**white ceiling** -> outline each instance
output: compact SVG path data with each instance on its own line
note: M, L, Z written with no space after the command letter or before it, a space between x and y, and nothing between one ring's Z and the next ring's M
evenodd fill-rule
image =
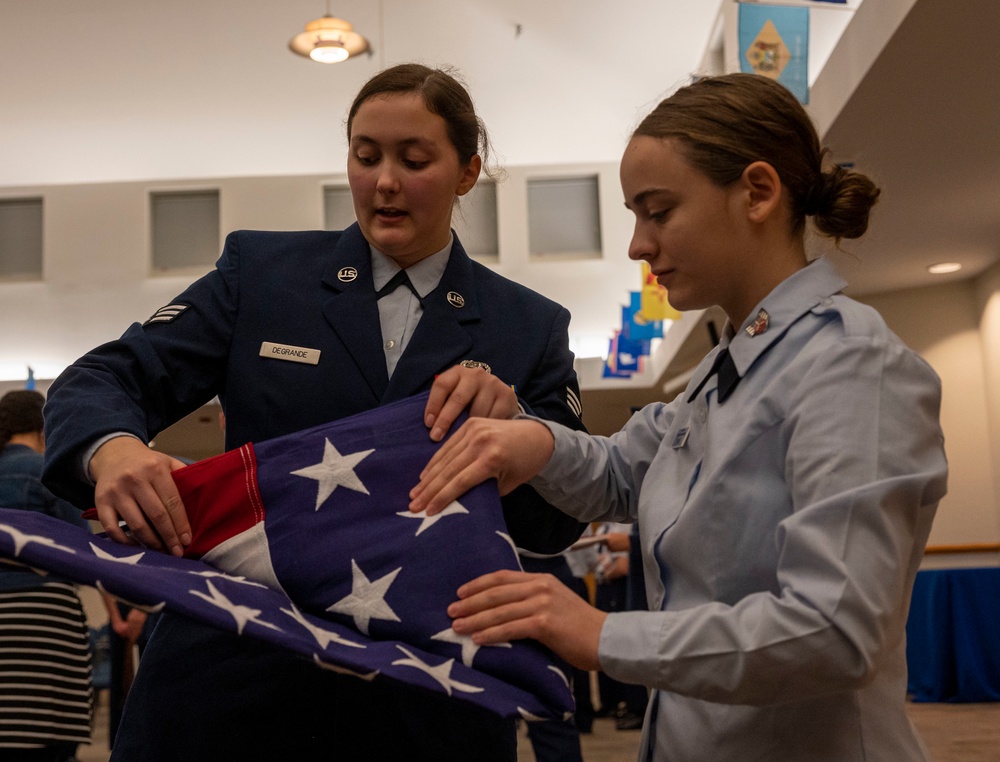
M288 52L287 41L327 7L319 0L219 0L121 1L0 0L0 173L0 187L124 180L341 172L344 164L343 116L353 94L366 78L383 66L405 60L456 64L468 81L503 162L514 165L616 161L630 129L648 108L698 67L722 0L380 0L338 0L331 9L371 39L375 55L335 66L318 65ZM1000 57L1000 5L992 0L918 0L826 134L839 160L852 160L875 176L885 189L869 236L861 243L846 242L841 262L857 294L938 282L924 268L943 259L958 259L966 267L951 279L971 277L994 262L1000 252Z
M351 99L363 82L383 66L410 60L457 66L464 75L503 159L513 165L616 161L638 116L664 92L683 82L699 63L721 0L347 0L337 0L330 9L370 39L375 54L328 67L289 53L287 41L326 10L324 0L86 0L0 0L0 186L180 178L331 173L343 170L346 150L342 124Z

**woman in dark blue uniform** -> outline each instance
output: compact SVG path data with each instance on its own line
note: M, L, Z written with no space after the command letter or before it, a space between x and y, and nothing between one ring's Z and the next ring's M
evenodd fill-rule
M82 506L96 505L102 525L114 539L126 541L120 520L145 544L179 554L191 531L169 473L182 465L145 445L158 431L218 395L226 412L226 449L311 427L432 389L425 415L430 437L439 441L463 408L475 416L510 418L521 410L580 429L578 388L568 344L569 314L564 308L470 260L450 228L452 206L476 183L488 144L468 93L449 73L417 65L399 65L378 74L363 87L350 109L348 175L359 223L341 232L238 232L230 234L215 269L146 321L77 361L52 386L47 409L48 457L45 476L51 488ZM514 723L430 694L330 675L294 657L173 616L165 616L145 651L115 745L115 760L516 759ZM504 500L505 519L518 545L538 552L559 551L582 530L527 489Z

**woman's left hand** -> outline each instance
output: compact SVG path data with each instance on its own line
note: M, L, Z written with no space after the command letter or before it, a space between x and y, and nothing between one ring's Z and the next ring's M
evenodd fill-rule
M485 645L526 638L536 639L574 666L584 670L600 670L598 655L600 635L607 614L591 606L578 595L549 574L533 574L504 570L481 576L458 589L459 600L449 606L448 613L453 619L453 629L458 634L472 636L475 643Z
M520 412L517 397L512 388L483 368L456 365L437 376L432 386L424 414L425 425L431 430L430 438L436 442L441 441L462 411L468 409L469 415L475 417L510 419Z
M426 511L428 517L437 514L467 491L490 478L496 478L500 495L504 496L537 474L551 458L554 448L554 437L545 425L533 419L499 420L476 418L468 420L451 436L437 450L420 475L420 481L410 492L409 511L416 513Z

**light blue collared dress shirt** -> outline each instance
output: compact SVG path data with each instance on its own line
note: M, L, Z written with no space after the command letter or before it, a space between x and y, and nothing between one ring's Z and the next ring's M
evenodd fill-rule
M912 587L938 502L945 493L947 468L939 423L940 381L929 366L890 332L876 311L839 294L845 283L822 259L791 275L761 302L737 333L729 325L721 345L700 363L685 394L669 404L649 404L611 438L589 437L546 422L556 436L555 454L543 472L531 482L546 499L581 520L639 521L650 611L609 614L601 634L599 656L602 669L616 679L654 687L641 752L642 759L725 762L888 762L924 760L927 755L906 714L905 624ZM688 401L726 345L742 378L725 404L719 404L714 376ZM757 320L764 309L767 327L751 336L745 329Z
M453 236L443 249L406 268L407 275L420 299L408 288L400 287L378 299L381 328L388 375L391 377L400 358L414 332L423 312L421 300L437 287L447 266L454 240ZM375 291L380 291L401 268L393 259L371 247L372 272Z

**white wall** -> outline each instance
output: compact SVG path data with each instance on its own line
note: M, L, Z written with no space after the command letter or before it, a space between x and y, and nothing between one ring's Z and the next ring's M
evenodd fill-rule
M922 355L942 379L941 419L949 465L949 491L940 506L930 539L930 545L1000 542L1000 504L998 486L1000 467L995 456L1000 431L995 415L986 414L1000 404L1000 387L991 373L996 373L999 320L996 303L1000 296L1000 278L994 276L992 284L964 281L939 286L905 290L863 298L882 313L891 328L910 346ZM985 287L992 287L992 314L984 325L985 315L979 305L978 294Z
M0 282L0 321L6 338L0 344L0 380L24 378L28 364L34 368L37 378L50 378L90 348L118 336L133 321L145 319L209 268L194 268L169 275L151 272L149 194L154 191L211 188L220 191L220 234L239 229L315 229L323 227L323 185L346 183L343 174L213 179L0 188L0 197L39 196L43 198L44 273L42 282ZM641 286L639 266L626 258L631 232L631 216L623 207L616 163L513 167L497 188L500 258L493 268L565 305L573 315L571 333L575 346L595 346L605 351L612 330L620 324L620 305L627 303L627 291ZM528 256L527 183L531 177L598 175L604 257L597 259L532 262Z
M206 268L168 276L150 273L148 193L158 190L219 188L222 232L240 228L299 229L322 227L322 188L325 183L343 183L343 175L301 176L47 186L1 190L3 195L41 195L44 199L45 281L0 284L0 323L4 328L4 341L0 343L0 378L23 378L26 364L32 364L39 378L50 376L45 369L62 367L93 346L116 337L131 321L143 319L168 301ZM891 327L935 368L943 382L942 420L951 470L949 493L942 503L931 539L932 544L995 542L1000 540L1000 471L994 454L1000 452L1000 270L999 266L977 280L864 297L883 314ZM498 186L500 259L494 268L568 306L573 314L572 333L605 338L620 319L619 306L639 282L639 268L626 257L632 221L621 202L616 163L511 168L507 180ZM604 257L592 260L537 262L529 259L527 236L527 180L568 174L597 174L599 181Z
M1000 466L996 465L1000 450L1000 264L988 270L976 280L974 297L976 310L979 317L979 328L983 353L984 379L987 391L985 407L978 412L984 416L990 431L990 450L995 493L1000 494Z

